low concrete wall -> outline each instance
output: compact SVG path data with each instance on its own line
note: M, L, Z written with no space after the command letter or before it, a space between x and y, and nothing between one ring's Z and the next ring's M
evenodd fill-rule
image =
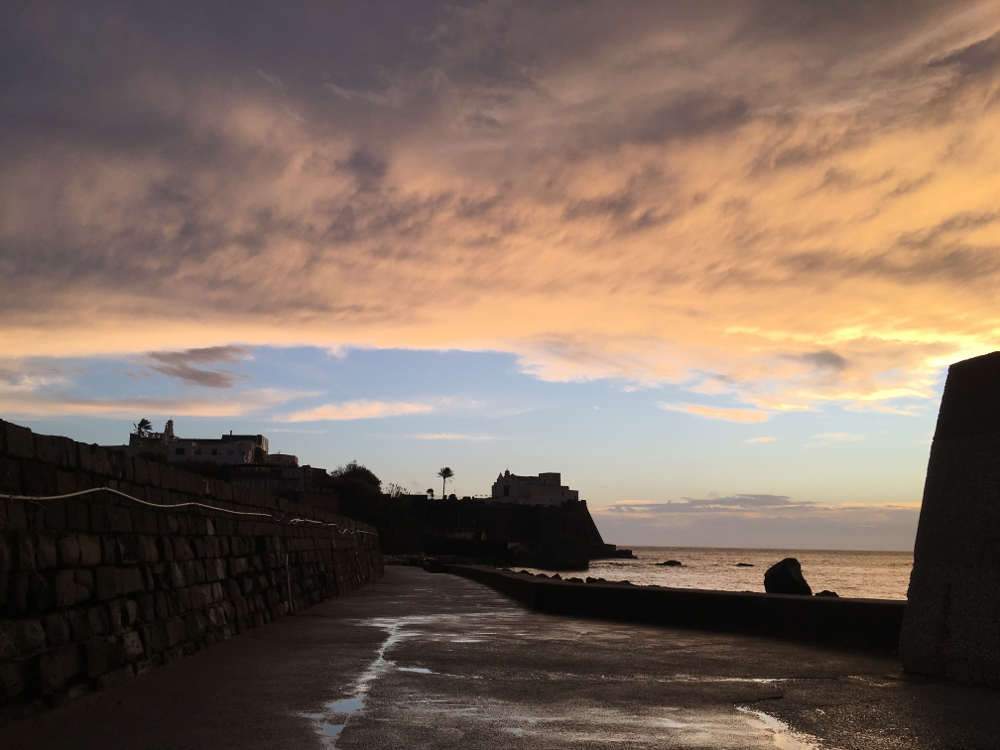
M0 420L0 495L54 495L107 486L155 505L196 502L214 507L154 508L103 491L73 499L38 502L0 499L0 724L62 700L73 694L113 685L299 609L362 586L383 574L377 536L372 528L300 503L293 503L172 468L58 437L36 435L27 429ZM340 527L311 523L288 523L293 517Z
M444 571L485 584L536 610L551 614L591 617L621 621L780 638L864 651L892 654L897 652L901 624L906 603L901 601L800 596L649 587L610 583L578 583L472 566L444 565Z

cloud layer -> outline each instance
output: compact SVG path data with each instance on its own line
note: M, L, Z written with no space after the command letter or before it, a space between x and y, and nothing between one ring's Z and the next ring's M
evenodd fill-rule
M9 74L0 83L5 124L0 141L0 349L13 357L155 352L150 367L190 384L228 388L238 375L206 364L233 363L252 344L492 349L518 353L525 370L554 381L599 377L686 384L698 393L730 393L751 408L725 411L684 402L684 412L753 423L773 413L832 403L901 410L908 400L927 398L942 363L995 348L999 332L1000 154L996 147L1000 12L990 2L821 4L760 0L712 5L575 3L572 8L522 3L398 4L391 15L368 3L286 8L51 6L41 3L0 11L0 58ZM324 406L327 420L405 407L357 403Z

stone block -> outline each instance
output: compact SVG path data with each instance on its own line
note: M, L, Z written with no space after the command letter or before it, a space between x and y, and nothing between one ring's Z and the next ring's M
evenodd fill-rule
M102 555L101 542L99 537L88 534L79 534L77 537L80 559L80 565L86 567L94 567L100 565L102 561Z
M20 494L22 490L20 468L20 463L15 459L4 457L0 457L0 493L9 494Z
M34 434L34 458L43 463L54 466L60 465L60 447L59 442L60 438L53 436Z
M76 567L80 565L81 558L79 540L76 534L63 535L57 542L59 564L63 567Z
M54 606L54 588L52 579L36 572L27 572L28 586L27 606L29 611L38 612L46 612Z
M7 700L13 699L24 693L28 686L28 683L24 673L23 662L9 662L0 664L0 698Z
M0 533L0 572L5 572L13 570L15 561L17 558L17 538L13 535Z
M50 496L56 494L56 478L52 467L36 461L24 461L21 465L21 477L24 494L30 496Z
M96 677L105 673L108 671L108 644L106 640L102 638L97 638L86 641L83 645L83 648L85 656L86 672L89 677Z
M206 579L209 581L219 581L226 577L225 563L220 559L216 558L214 559L205 560L205 565Z
M43 694L49 694L63 687L70 680L77 676L81 670L81 663L78 646L72 645L41 655L38 659L38 670L39 688Z
M0 662L5 662L13 659L21 655L19 644L17 623L12 620L0 620Z
M188 639L187 623L182 618L172 618L164 623L164 629L167 645L172 648Z
M58 558L56 538L52 535L48 534L43 534L36 537L35 544L36 569L41 570L55 569L58 565Z
M140 660L146 655L144 647L141 639L139 633L134 630L130 630L122 634L121 639L123 655L126 661L131 663Z
M10 456L18 458L30 459L34 458L34 443L31 431L27 428L23 427L7 422L3 422L0 426L4 432L4 442L6 453Z
M17 546L17 569L21 571L32 571L36 569L36 545L34 536L25 532L19 532L15 538Z
M40 621L35 619L17 621L17 641L18 649L21 655L27 655L41 650L45 647L46 641L46 635L43 627Z
M157 620L155 609L155 597L151 594L144 594L135 598L136 603L139 611L139 616L138 620L141 622L152 623Z
M93 606L87 612L87 617L89 626L93 635L98 636L107 635L110 631L110 625L107 612L104 606Z
M60 532L66 529L66 500L50 500L45 502L44 523L45 530ZM57 494L65 494L66 490L64 485L61 484L57 475Z
M184 570L178 563L171 563L169 566L169 573L170 585L174 588L182 588L187 585L187 581Z
M189 541L181 536L171 537L171 542L173 549L173 560L186 561L192 560L196 557Z
M117 589L119 595L125 595L145 591L145 579L138 567L117 568Z
M69 620L64 615L58 614L52 614L45 616L42 620L42 625L47 637L48 642L51 647L58 647L63 646L69 643L71 639L71 631Z
M114 599L118 594L117 572L115 567L106 566L97 568L94 573L95 586L98 600L103 601Z
M94 636L89 619L87 610L82 608L66 611L66 617L71 630L71 638L73 642L80 642L88 640Z
M116 599L108 604L108 616L110 629L112 633L117 634L133 627L138 620L138 606L134 601L127 599Z
M90 530L89 517L89 512L87 502L82 500L71 499L66 501L65 509L66 511L66 528L72 531L83 531L85 532Z

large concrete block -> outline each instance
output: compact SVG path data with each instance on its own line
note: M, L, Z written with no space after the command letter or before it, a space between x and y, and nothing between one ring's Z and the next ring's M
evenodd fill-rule
M1000 585L1000 351L951 365L949 370L929 460L900 647L903 664L908 671L974 684L1000 685Z

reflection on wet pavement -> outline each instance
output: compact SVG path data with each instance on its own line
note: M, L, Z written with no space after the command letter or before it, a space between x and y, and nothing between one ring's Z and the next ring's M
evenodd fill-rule
M629 633L617 626L596 624L591 629L570 631L562 620L539 618L522 610L505 608L499 611L453 614L426 614L359 621L358 626L383 630L386 634L369 666L358 676L347 697L325 704L323 713L310 714L326 747L371 747L402 733L410 737L408 747L444 748L478 740L495 747L560 747L603 746L701 748L779 748L783 750L820 750L820 746L769 715L736 703L779 697L774 687L788 678L674 673L643 675L622 671L623 664L598 653L602 649L631 649ZM687 685L702 690L734 690L734 701L725 705L675 705L658 701L640 703L627 698L637 687L657 692L665 685ZM574 696L589 683L604 685L603 696ZM552 657L572 655L559 666L585 666L583 670L553 669ZM594 648L596 662L578 664L578 657ZM433 663L434 667L400 666L415 662ZM526 618L534 628L524 628ZM539 647L536 659L529 657Z

